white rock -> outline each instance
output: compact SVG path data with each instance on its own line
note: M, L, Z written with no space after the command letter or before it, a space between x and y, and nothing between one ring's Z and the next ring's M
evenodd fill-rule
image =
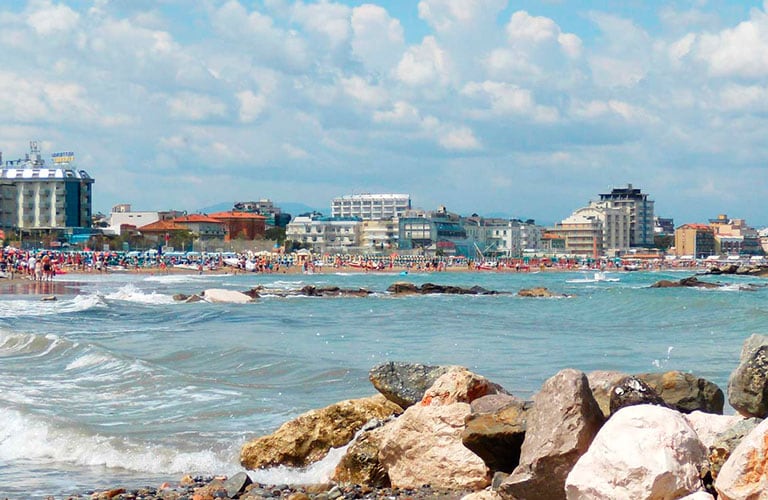
M678 499L680 500L715 500L715 498L710 494L704 491L699 491Z
M691 413L683 415L684 417L699 436L699 438L707 449L714 444L717 435L727 430L739 421L745 418L740 415L719 415L707 413L700 411L695 411Z
M378 457L382 465L388 471L393 488L416 488L428 483L435 488L480 490L490 484L488 469L482 459L463 446L461 439L461 433L464 428L464 419L470 412L470 405L465 403L457 403L449 405L425 406L418 404L410 407L397 419L382 429L384 435Z
M706 450L695 431L678 411L654 405L638 405L623 408L611 417L594 439L589 449L578 461L566 479L566 496L568 500L609 500L621 498L632 499L673 499L699 491L702 486L699 476L699 466L706 461Z
M238 291L222 289L206 289L203 293L204 300L211 303L231 303L240 304L253 302L254 299L243 293Z
M715 484L720 500L734 500L738 499L763 500L768 499L768 420L764 420L748 435L741 442L733 451L719 472Z

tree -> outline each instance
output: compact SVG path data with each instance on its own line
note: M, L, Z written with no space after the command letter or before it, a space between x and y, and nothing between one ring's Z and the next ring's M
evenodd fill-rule
M285 228L277 227L271 227L265 231L264 237L268 240L274 241L281 245L285 242L286 236L286 232Z

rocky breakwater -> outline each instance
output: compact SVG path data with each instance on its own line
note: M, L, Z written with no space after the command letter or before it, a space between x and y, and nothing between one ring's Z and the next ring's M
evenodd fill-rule
M650 288L694 288L715 289L733 286L732 284L726 283L715 283L699 280L696 276L691 276L676 281L666 280L661 280L651 285ZM745 284L739 284L738 289L742 291L754 291L765 285Z
M768 266L764 265L750 265L728 264L720 266L712 266L703 274L718 275L736 275L762 277L768 277Z
M530 402L516 397L497 384L460 366L434 366L389 362L371 369L369 378L384 399L393 405L375 416L376 421L364 423L364 417L321 429L316 420L301 416L290 424L292 439L278 439L284 429L260 439L261 447L245 444L242 465L251 468L282 464L305 465L327 454L330 447L347 446L329 481L345 491L416 491L425 484L452 497L520 499L711 498L768 498L768 424L760 423L768 413L768 337L753 336L745 344L741 362L729 381L729 401L740 414L723 416L724 394L716 385L695 375L679 372L628 375L618 372L594 372L587 374L571 369L562 370L546 381ZM340 438L332 442L320 438L349 426ZM301 442L300 435L318 446Z
M463 295L496 295L502 293L497 291L489 290L479 286L463 287L448 285L441 285L430 283L425 283L419 286L409 282L400 281L394 283L387 288L387 292L396 295L454 294Z

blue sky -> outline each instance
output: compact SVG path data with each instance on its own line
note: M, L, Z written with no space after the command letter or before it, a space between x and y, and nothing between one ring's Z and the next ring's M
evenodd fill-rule
M441 204L458 213L499 213L553 223L612 187L632 183L655 199L657 215L673 217L677 223L704 221L722 212L759 226L767 225L768 162L768 16L765 3L744 1L620 1L404 0L400 1L180 0L14 0L0 3L0 148L6 160L24 155L31 139L41 142L44 153L75 151L79 166L95 177L94 210L107 212L115 203L130 202L137 209L195 209L225 201L264 198L326 208L335 195L372 192L406 192L418 208L433 209Z

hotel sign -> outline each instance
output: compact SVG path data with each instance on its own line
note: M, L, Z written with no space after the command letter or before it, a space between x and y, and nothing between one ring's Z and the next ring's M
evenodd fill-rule
M75 157L73 152L58 152L52 154L53 163L57 164L66 163L70 163L74 162Z

